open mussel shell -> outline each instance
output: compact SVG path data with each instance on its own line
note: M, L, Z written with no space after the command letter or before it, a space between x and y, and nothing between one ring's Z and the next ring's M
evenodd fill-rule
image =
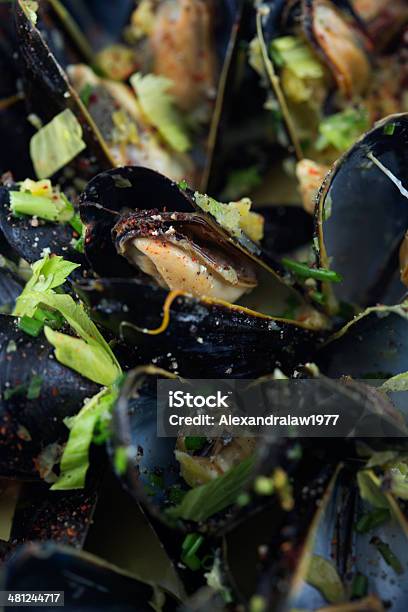
M24 79L24 89L26 100L32 112L36 113L43 122L48 122L56 115L68 108L73 112L81 125L83 132L83 138L87 145L86 152L79 157L80 163L76 170L78 176L87 177L95 165L98 169L109 168L114 165L114 161L99 131L73 87L69 83L68 78L48 46L38 27L31 21L27 13L23 2L17 1L15 5L15 19L18 38L21 68ZM43 12L46 14L51 2L40 2L39 11L39 19L41 23Z
M336 163L321 189L316 209L316 245L318 252L318 266L331 268L343 276L343 281L330 288L323 287L328 294L331 288L337 300L361 306L370 306L378 302L389 303L389 296L393 299L397 291L395 276L399 269L398 252L408 224L408 213L407 198L384 170L388 170L402 185L407 184L408 152L408 114L388 116L364 136ZM400 283L400 300L404 293L404 286Z
M0 476L4 477L28 480L37 479L49 473L58 457L58 450L68 437L68 430L63 421L64 417L76 415L85 398L93 397L99 387L61 364L54 358L52 347L42 337L34 338L18 330L16 318L3 315L0 320L0 387L1 391L0 410L2 437L0 444Z
M360 20L349 1L339 2L327 0L312 0L288 2L281 0L271 2L267 0L257 6L257 35L261 45L263 60L271 91L277 99L283 115L282 119L287 133L289 145L299 161L303 158L302 144L284 93L275 74L274 59L269 57L269 45L276 38L296 32L309 43L331 76L333 82L330 89L339 91L347 99L360 96L368 82L370 66L368 54L368 43ZM330 107L331 92L328 91L325 106ZM349 31L349 40L343 43L347 27ZM338 61L337 53L342 56L342 62ZM344 51L343 44L347 47L347 52Z
M52 254L61 256L71 261L87 267L86 259L74 246L75 241L79 236L69 223L53 223L40 220L35 220L30 216L14 216L10 209L10 189L6 187L0 187L0 230L15 254L28 262L33 263L41 258L44 250Z
M253 441L254 465L242 490L250 491L259 475L271 475L279 467L300 491L310 484L311 477L320 479L324 470L328 470L329 478L345 453L348 458L357 457L353 442L371 426L373 433L372 441L374 448L379 435L404 435L403 426L382 410L382 405L362 389L349 386L324 378L304 382L309 385L303 390L299 388L303 381L274 381L266 376L251 384L242 380L234 394L245 407L245 398L256 414L256 404L267 408L267 414L292 414L308 405L311 411L335 414L335 409L342 410L342 430L331 434L327 428L317 443L314 432L309 432L311 437L304 436L300 444L293 431L286 430L280 435L269 431L267 437L247 438ZM123 474L126 488L151 514L167 524L191 531L197 530L212 534L220 534L231 530L254 513L261 511L265 505L279 503L275 497L255 495L250 504L243 507L233 504L202 521L174 519L169 511L178 492L188 490L175 455L177 439L158 434L163 406L157 396L157 383L163 380L177 378L172 374L151 366L136 368L128 374L113 412L111 452L114 463L118 452L126 456L127 462Z
M268 243L268 251L263 250L261 245L253 241L242 231L236 234L227 232L216 220L214 216L202 210L197 203L195 193L191 190L182 188L175 182L155 171L148 168L133 166L127 166L100 173L90 181L80 197L80 213L87 230L85 245L85 253L96 273L103 277L116 277L135 276L135 271L116 250L112 233L113 227L117 225L115 232L117 242L123 238L123 231L119 224L121 217L133 212L152 211L150 216L160 220L160 213L196 213L201 221L205 223L220 243L233 246L242 252L277 280L284 280L285 272L276 255L284 249L279 245L273 250L271 239ZM169 217L168 226L171 233L171 222L178 223L177 217ZM146 222L150 219L146 212Z
M156 591L152 585L137 579L93 555L76 551L72 548L56 545L52 543L41 544L33 543L24 547L6 564L4 582L8 591L29 591L41 589L43 591L64 591L64 608L69 611L98 611L108 609L114 612L151 612L153 602L163 606L162 610L175 610L177 603L163 592Z

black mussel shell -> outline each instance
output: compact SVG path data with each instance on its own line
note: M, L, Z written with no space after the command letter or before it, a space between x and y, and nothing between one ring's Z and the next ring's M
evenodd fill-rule
M330 267L343 276L343 281L331 288L337 300L362 306L369 306L378 302L389 303L388 290L393 297L396 292L395 276L399 268L398 251L408 224L408 205L407 198L381 169L379 163L388 170L404 185L408 184L408 114L402 114L386 117L364 136L336 163L321 189L316 209L316 230L319 267ZM404 293L404 286L400 283L400 299Z
M164 289L146 284L138 279L109 279L82 280L75 283L75 290L89 307L93 318L103 326L109 329L136 351L135 356L141 364L151 361L162 367L189 377L219 377L252 378L268 373L277 367L288 373L301 361L312 354L319 339L314 332L297 323L288 320L272 319L241 308L182 295L176 297L165 311L169 317L162 310L169 295ZM156 330L152 335L148 330Z
M18 62L18 46L13 25L12 7L11 3L3 3L0 7L0 74L2 75L0 85L0 132L3 145L0 151L0 175L10 171L19 180L31 175L33 171L29 153L29 141L35 129L27 122L27 114L19 80L21 76L19 71Z
M300 493L306 485L310 485L312 476L318 481L325 472L329 479L346 452L349 459L357 457L354 447L354 437L366 433L370 423L375 429L371 440L375 448L376 440L384 431L386 435L406 435L406 431L398 420L384 411L381 403L363 388L349 386L324 378L308 381L275 381L271 387L272 381L265 377L256 382L256 388L243 382L238 392L240 399L248 393L254 410L258 401L265 403L272 414L291 414L305 406L311 406L316 413L322 405L325 414L336 409L342 411L342 433L335 438L323 433L318 441L313 437L291 438L269 435L265 438L258 438L255 443L255 463L246 488L250 489L258 475L271 475L276 468L282 468L293 481L296 494ZM151 366L138 368L129 374L121 390L120 396L114 410L111 450L114 461L119 448L126 453L125 485L133 496L145 506L152 515L169 524L174 523L167 511L171 506L172 494L177 489L187 490L180 472L180 467L175 456L176 437L158 437L158 418L157 381L175 376ZM232 529L253 512L257 512L271 501L270 497L259 496L250 505L240 509L234 506L211 517L202 523L177 521L176 526L190 530L197 529L212 533L221 533ZM304 393L300 388L303 382L307 385ZM281 383L285 385L284 389L278 387Z
M80 155L76 164L76 175L84 178L89 177L95 164L98 169L109 168L113 166L114 162L99 131L92 120L85 106L69 82L66 75L45 41L37 26L32 23L26 13L22 3L18 1L15 5L15 18L19 47L21 68L24 79L24 91L27 102L31 110L37 114L43 122L48 122L57 114L68 108L75 114L83 130L83 138L87 145L85 153ZM40 21L42 15L42 11L48 9L51 2L40 2Z
M9 541L6 543L0 542L0 557L3 562L12 556L18 546L27 542L53 540L55 543L72 546L78 549L83 547L86 538L90 527L97 500L97 483L94 478L84 490L76 491L50 491L48 485L36 483L19 483L7 480L9 486L20 487L20 490Z
M100 276L113 278L135 276L135 269L117 254L112 237L112 230L123 214L134 211L160 211L187 213L196 212L203 216L214 231L225 241L238 248L278 279L282 279L286 273L276 256L280 249L276 247L272 255L272 241L268 242L268 250L263 250L261 246L254 242L243 232L236 237L228 233L218 224L213 216L206 213L196 204L194 194L190 189L184 189L170 179L151 169L142 167L128 166L101 173L91 180L80 197L80 210L81 218L86 227L85 253L94 271Z
M317 355L317 362L322 370L330 377L336 378L346 375L358 379L375 379L384 380L401 373L408 371L408 313L406 305L402 304L392 307L380 306L371 308L357 317L333 336L322 348Z
M51 254L62 256L70 261L80 264L87 268L87 263L84 255L74 248L74 243L79 237L69 223L55 223L40 221L34 224L31 216L15 217L10 210L10 190L6 187L0 187L0 229L9 245L18 256L31 263L41 259L44 249Z
M262 601L264 609L272 612L300 608L306 604L309 610L310 600L295 606L303 585L307 569L306 559L315 549L319 532L324 530L326 537L325 545L330 556L331 551L328 538L332 536L325 525L338 489L341 464L328 466L314 461L305 453L303 461L305 470L308 474L293 480L293 508L288 511L276 506L270 507L240 526L226 538L226 556L227 572L237 592L251 605L251 601ZM242 565L242 558L238 551L242 549L242 542L246 543L248 564Z
M41 544L32 543L21 548L7 564L5 570L5 588L9 590L26 591L40 590L45 591L64 591L64 608L69 611L79 612L109 610L113 612L152 612L151 602L155 601L156 592L152 586L128 575L95 556L85 553L81 553L72 548L56 545L51 543ZM175 602L170 599L164 605L164 610L175 610ZM40 605L40 609L48 609Z
M29 480L38 479L43 468L41 459L44 458L46 471L59 445L63 444L68 436L68 430L63 422L63 418L77 414L85 399L93 396L98 391L98 386L62 365L54 358L53 350L43 337L34 338L18 330L14 317L2 316L0 320L0 383L1 395L0 414L2 433L0 444L0 473L2 477L16 478ZM29 400L29 389L34 380L38 385L37 391L33 392L34 398Z

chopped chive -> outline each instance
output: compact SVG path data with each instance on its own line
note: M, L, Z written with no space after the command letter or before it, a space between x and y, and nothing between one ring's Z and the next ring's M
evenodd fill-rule
M185 445L185 448L190 451L194 451L199 450L205 445L207 441L207 437L191 436L187 436L184 441Z
M42 377L37 375L33 375L28 386L27 391L26 397L30 400L36 399L40 396L42 383L43 381Z
M318 303L323 305L325 303L326 299L326 296L321 292L315 291L310 294L310 295L313 300Z
M288 258L282 258L281 262L283 266L294 273L298 276L302 278L313 278L319 280L337 283L343 281L342 276L334 271L323 268L311 268L305 264Z
M93 88L88 82L81 90L79 94L81 100L85 106L88 106L93 90Z
M82 253L84 253L84 238L82 235L80 238L74 241L74 249L79 252Z
M69 221L69 223L74 230L81 236L82 234L83 225L79 215L77 212Z
M126 472L128 461L127 448L120 446L115 449L114 458L114 466L115 470L118 475L124 475Z
M63 317L57 312L53 312L49 310L39 307L35 310L34 318L44 324L49 326L53 329L57 329L61 327L63 323Z
M43 322L39 321L34 318L25 315L20 318L18 325L19 329L24 332L34 337L38 337L42 330L44 326Z
M188 186L187 180L183 179L178 183L179 188L184 191L187 190Z
M390 518L390 513L388 509L384 508L379 508L367 513L363 514L356 524L356 531L361 534L366 533L375 528L387 522Z
M361 573L357 573L353 578L351 589L351 599L360 599L366 596L368 591L368 580L365 575Z
M380 539L379 537L373 537L370 542L372 544L376 547L378 551L381 555L386 563L398 574L401 574L405 571L401 563L388 544Z
M395 131L395 123L392 123L385 125L383 129L383 133L386 135L393 135Z
M187 567L193 571L196 571L201 568L201 562L196 554L204 541L204 537L197 533L189 533L185 538L182 544L182 549L181 560Z

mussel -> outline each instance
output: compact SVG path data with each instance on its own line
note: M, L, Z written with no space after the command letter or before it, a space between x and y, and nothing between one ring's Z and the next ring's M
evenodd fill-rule
M354 145L335 165L322 186L316 206L316 246L319 265L331 267L343 276L343 282L334 287L322 287L327 293L327 306L331 307L330 293L333 292L336 300L361 307L374 305L378 302L389 303L400 301L404 294L404 286L397 278L400 267L399 252L408 224L407 198L403 185L407 183L407 173L406 144L408 132L408 118L406 113L388 117L380 122Z
M1 422L2 434L0 443L1 469L1 477L35 480L50 476L54 465L58 462L62 447L67 438L68 430L63 422L63 418L75 415L79 410L85 398L90 397L96 393L98 386L58 363L54 357L52 348L42 337L35 338L18 330L16 318L3 315L1 321L0 385L1 389Z
M233 211L234 207L218 204L209 198L185 189L156 172L145 168L129 167L103 173L90 182L80 201L81 218L86 227L85 252L93 270L102 277L76 283L76 290L91 307L94 316L143 353L144 358L159 360L159 365L190 375L195 372L240 376L269 372L275 367L290 368L309 342L316 342L319 338L312 330L324 327L325 321L295 290L280 280L286 274L278 260L272 259L234 223L240 215L226 213L225 224L236 218L226 231L217 219L198 205L199 201L216 213L214 206L222 211ZM287 298L295 311L294 320L273 316L274 312L288 310ZM235 305L230 302L257 285L256 274L259 278L259 288ZM256 215L253 219L256 231L260 220ZM262 295L262 285L267 295Z
M338 3L327 0L313 0L306 2L292 2L259 3L257 10L257 37L253 44L253 54L260 55L259 62L252 61L268 81L285 125L292 151L299 162L296 171L304 207L311 212L319 181L323 179L331 163L376 121L385 116L405 110L403 94L404 71L397 70L398 60L394 57L383 56L378 48L372 46L362 19L358 19L358 11L350 10L352 3Z
M178 180L186 178L198 185L206 162L206 141L215 98L217 108L222 108L225 82L224 72L229 70L230 46L235 44L236 24L240 16L240 2L225 2L213 7L202 0L181 0L176 3L141 4L136 8L128 30L128 46L118 42L95 54L86 39L87 19L81 21L86 35L57 1L40 3L37 26L31 23L23 4L17 3L16 12L17 31L22 41L22 57L27 87L26 95L34 111L47 121L66 108L70 108L81 124L89 150L80 169L82 176L96 167L101 170L114 166L135 163L157 168ZM181 130L182 114L187 111L194 126L196 146L192 146L188 136ZM45 95L51 100L46 112L41 103ZM128 76L139 71L130 80L139 98L127 83ZM125 15L129 5L125 2L120 13ZM93 72L90 64L98 66L99 75ZM178 111L168 105L173 98ZM61 36L64 32L64 45L61 50ZM111 41L111 32L104 40ZM217 132L216 124L210 131ZM148 11L148 18L141 18Z

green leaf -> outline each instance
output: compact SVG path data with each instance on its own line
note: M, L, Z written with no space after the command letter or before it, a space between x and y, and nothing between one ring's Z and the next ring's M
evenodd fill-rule
M401 563L398 558L387 543L383 541L378 537L373 537L370 542L372 544L376 547L378 551L381 555L386 563L399 575L404 573L404 569Z
M323 78L324 72L322 65L313 53L310 47L299 38L292 36L285 36L274 39L270 46L270 50L272 58L278 66L286 66L300 79L315 78L313 79Z
M403 392L408 390L408 372L404 372L394 376L390 378L381 385L381 390L388 392Z
M61 198L56 199L33 195L32 193L20 191L10 191L10 208L13 213L35 216L48 221L57 222L63 222L68 221L74 216L74 208L68 201Z
M66 421L71 429L67 444L64 450L60 464L61 472L58 479L51 488L53 490L66 490L83 488L85 481L87 471L89 467L89 450L92 440L93 433L97 422L105 412L110 412L117 398L118 391L115 387L108 389L104 389L92 398L86 402L80 412L74 417Z
M362 498L376 508L389 508L389 503L385 494L381 491L380 482L372 470L362 470L357 473L357 479L360 495Z
M33 301L30 296L33 291L37 292L52 292L52 289L59 287L64 283L73 270L81 266L66 260L59 256L51 257L47 256L31 265L32 275L26 284L23 291L17 300L13 314L21 317L25 315L31 318L34 314L37 306L36 300Z
M31 22L35 26L37 22L37 12L39 7L39 3L37 1L33 0L20 0L20 5L27 17Z
M82 138L82 127L71 110L67 109L55 116L55 117L32 137L30 143L30 155L36 174L38 178L46 178L51 176L66 165L87 147Z
M351 147L360 135L369 128L368 115L366 109L358 108L347 108L347 109L323 119L319 126L319 131L320 135L316 143L317 150L322 150L329 146L332 146L339 151L344 151Z
M313 555L311 559L306 580L306 582L320 591L326 600L330 603L339 603L346 600L346 594L343 584L333 563L318 555Z
M121 368L116 358L109 345L105 340L94 323L89 317L82 306L76 303L71 296L62 294L31 292L27 297L31 304L39 305L43 304L58 311L64 318L70 326L78 335L90 348L87 353L82 356L82 352L87 348L82 344L76 344L77 349L75 361L75 351L71 355L71 367L82 374L81 369L85 363L89 365L93 359L100 359L102 363L97 373L107 377L110 382L100 384L110 384L120 376L122 372ZM58 342L61 353L67 356L69 351L68 347L69 341L62 346L63 341L53 334L52 330L47 332L51 338ZM72 352L74 345L70 344Z
M188 491L179 505L173 508L169 508L167 511L168 516L175 519L179 518L199 522L204 521L213 515L236 502L238 496L248 481L251 474L254 463L254 457L249 457L223 475L203 485L197 487Z
M78 265L59 257L45 258L33 264L33 274L17 301L14 314L21 317L25 316L33 317L38 306L43 305L59 312L69 325L84 342L72 337L54 333L51 329L47 328L47 336L57 349L57 357L61 358L63 363L100 384L110 384L120 376L122 372L121 368L109 345L85 311L82 305L76 303L72 297L68 295L54 293L53 289L64 283L67 277Z
M191 142L186 129L182 116L178 111L174 103L174 98L168 91L172 84L171 80L164 77L152 74L148 74L144 76L140 73L135 73L130 79L130 83L135 91L144 114L152 125L156 127L162 137L175 151L183 153L191 148Z
M53 330L49 327L45 327L44 332L47 339L54 347L57 360L64 365L76 371L83 376L101 385L108 386L112 384L117 378L120 373L110 357L101 346L88 343L84 340L67 335Z

